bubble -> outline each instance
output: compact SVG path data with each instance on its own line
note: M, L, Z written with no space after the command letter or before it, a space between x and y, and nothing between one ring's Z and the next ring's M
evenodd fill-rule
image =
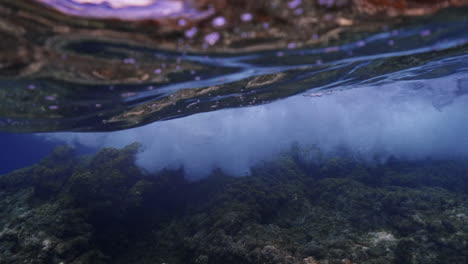
M251 21L253 19L253 15L250 13L243 13L241 16L241 20L245 22Z
M215 27L221 27L225 25L226 23L226 19L224 17L220 16L215 18L214 18L212 22L212 25Z
M430 30L424 30L420 32L420 35L424 37L427 36L428 36L432 33L431 32Z
M196 27L193 27L189 29L190 30L185 31L185 36L188 38L192 38L197 34L198 30Z
M293 9L297 8L302 2L302 0L293 0L287 3L288 7L288 8Z
M184 19L179 19L178 21L178 25L182 27L186 26L187 25L187 21Z
M358 47L364 47L366 43L365 42L361 40L362 41L358 41L357 44Z
M217 43L218 42L220 38L220 34L218 32L215 32L211 33L205 36L205 42L209 44L209 45L213 45Z
M127 58L122 61L126 64L135 64L136 62L137 61L133 58Z
M46 96L45 99L51 101L56 100L56 96Z

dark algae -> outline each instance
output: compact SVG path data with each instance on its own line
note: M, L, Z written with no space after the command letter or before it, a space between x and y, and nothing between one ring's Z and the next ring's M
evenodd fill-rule
M141 147L135 143L122 149L104 148L94 155L78 156L67 146L58 147L38 164L0 176L0 263L139 263L177 264L188 263L204 264L271 263L285 264L342 263L436 263L465 264L468 258L468 162L461 160L424 160L408 161L392 158L383 163L363 161L344 152L328 158L318 155L307 159L306 148L295 146L272 161L256 165L249 176L232 177L217 168L208 177L195 181L186 180L191 176L183 168L149 173L140 170L134 163L134 157Z

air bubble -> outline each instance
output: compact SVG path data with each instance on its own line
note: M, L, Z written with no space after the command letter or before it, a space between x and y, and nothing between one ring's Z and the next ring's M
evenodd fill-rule
M220 34L218 32L215 32L211 33L205 36L205 42L209 44L209 45L213 45L217 43L218 42L220 38Z
M188 38L192 38L197 34L198 30L196 27L192 27L192 28L186 31L185 32L185 36Z
M292 9L296 9L302 2L302 0L293 0L287 3L288 7L288 8Z
M241 15L241 20L245 22L251 21L253 19L253 15L250 13L245 13Z
M221 27L225 25L226 24L226 20L225 18L220 16L221 17L217 17L213 19L212 24L215 27Z

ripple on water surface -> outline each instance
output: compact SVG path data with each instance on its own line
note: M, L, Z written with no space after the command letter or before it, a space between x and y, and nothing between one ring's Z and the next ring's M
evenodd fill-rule
M16 132L61 131L113 131L220 109L242 107L268 103L294 95L320 96L362 86L379 86L398 81L421 80L466 72L468 39L466 8L450 9L415 18L399 17L384 20L373 17L360 18L364 11L352 11L348 16L338 7L331 10L308 6L300 1L285 2L285 12L296 12L291 24L282 26L277 17L267 16L262 22L254 7L248 7L237 15L235 7L230 15L221 12L216 4L210 8L192 1L132 1L72 0L62 1L40 0L40 3L55 6L53 10L29 1L2 4L5 23L10 29L2 27L0 31L8 52L3 52L0 73L0 100L0 130ZM442 106L451 100L440 95L435 104ZM22 8L21 21L12 13ZM130 15L140 21L123 21ZM270 16L272 12L267 5L264 10ZM279 39L275 32L283 32ZM241 45L237 38L246 41Z

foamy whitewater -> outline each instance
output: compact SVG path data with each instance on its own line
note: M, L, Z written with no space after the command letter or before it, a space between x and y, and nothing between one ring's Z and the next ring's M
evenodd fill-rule
M249 168L261 161L268 160L296 143L302 146L315 145L325 153L331 155L338 148L347 148L361 158L371 161L377 156L385 159L391 155L402 159L441 158L463 158L468 156L468 78L467 74L455 74L442 78L419 81L400 82L378 87L360 87L322 95L308 93L264 105L205 113L168 121L158 122L139 128L109 133L55 133L38 135L53 141L95 148L108 147L122 147L134 142L141 142L143 147L137 158L137 164L147 171L153 172L166 167L173 168L182 166L195 178L206 175L214 168L218 167L233 175L249 175Z

